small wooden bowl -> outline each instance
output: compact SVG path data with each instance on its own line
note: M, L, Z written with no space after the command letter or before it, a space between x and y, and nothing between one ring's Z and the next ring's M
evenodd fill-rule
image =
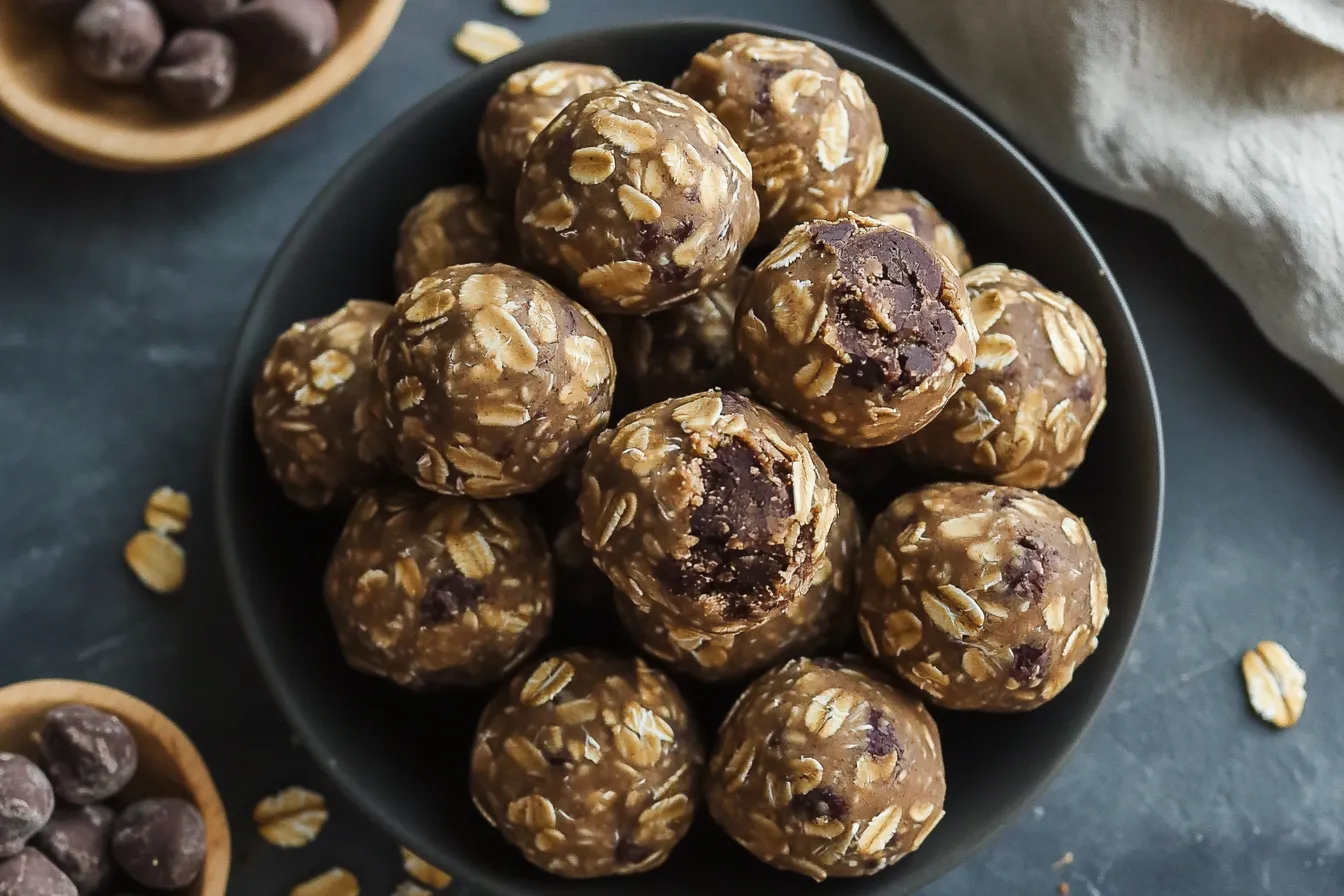
M175 796L194 802L204 819L206 838L206 860L198 880L185 893L189 896L225 896L231 857L230 833L223 804L206 766L192 743L173 722L149 705L118 690L86 682L52 679L23 682L0 689L0 751L37 757L35 738L49 710L72 702L85 704L117 715L134 734L139 750L139 769L123 796L131 800L152 796Z
M150 86L116 87L93 81L76 68L70 58L64 27L43 20L14 0L0 2L0 111L21 131L53 151L80 162L120 170L156 170L189 167L218 159L268 136L309 114L344 88L367 66L386 40L402 9L405 0L341 0L337 7L342 37L334 53L313 72L281 89L244 85L224 109L200 119L183 119L164 109Z

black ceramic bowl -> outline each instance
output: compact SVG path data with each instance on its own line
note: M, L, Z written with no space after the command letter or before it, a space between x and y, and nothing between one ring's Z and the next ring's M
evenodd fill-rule
M331 515L310 515L288 504L268 479L251 431L249 396L254 376L275 336L295 320L328 313L352 296L392 299L391 263L398 224L405 210L436 185L480 178L474 138L480 112L495 87L512 71L553 58L607 64L625 77L669 82L700 48L739 29L799 36L745 23L698 21L605 29L528 46L447 86L400 118L352 160L320 195L277 255L244 322L227 379L215 475L219 535L228 581L248 637L271 688L306 745L345 790L397 840L438 865L495 893L608 893L683 894L749 888L749 892L817 893L813 881L767 868L727 838L703 814L664 867L640 877L571 882L547 876L528 865L474 811L466 787L469 743L486 694L468 691L416 696L346 668L320 599L321 573L341 520ZM827 892L908 894L957 865L1000 829L1058 770L1087 727L1119 670L1136 626L1154 563L1160 523L1162 468L1159 420L1149 370L1131 317L1101 256L1060 198L1025 159L967 110L922 82L871 56L814 39L865 81L880 110L891 151L883 183L920 189L960 227L976 259L1017 265L1075 298L1094 317L1109 350L1110 407L1095 435L1087 462L1058 499L1087 518L1108 569L1112 612L1098 650L1060 697L1038 711L1018 716L940 713L948 782L947 817L919 852L873 878L826 883ZM711 735L730 694L692 688L703 728Z

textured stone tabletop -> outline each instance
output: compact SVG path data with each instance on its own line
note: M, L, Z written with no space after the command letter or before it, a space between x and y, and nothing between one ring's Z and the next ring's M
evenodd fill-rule
M452 33L468 17L505 21L494 0L411 0L385 51L343 95L289 131L226 162L192 172L132 176L95 171L58 160L0 124L0 680L0 684L47 675L91 679L128 690L165 710L194 738L214 772L235 824L235 894L275 894L339 861L359 874L367 894L387 894L400 878L396 847L347 802L295 743L255 670L215 568L206 476L220 379L236 328L266 262L296 218L340 164L402 110L470 65L450 50ZM1168 454L1167 514L1159 573L1125 673L1068 768L1003 837L926 892L933 894L1054 894L1064 881L1074 896L1125 894L1336 894L1344 888L1344 666L1336 658L1344 636L1344 410L1263 342L1230 292L1157 221L1068 187L1063 191L1094 235L1127 294L1150 353L1164 413ZM754 18L815 31L927 73L895 31L863 0L555 0L550 15L511 23L526 41L601 24L697 14ZM160 483L184 489L196 499L196 521L185 537L190 567L187 588L167 599L143 591L121 564L121 545L136 530L143 499ZM1297 728L1280 733L1257 721L1246 706L1237 666L1241 652L1263 638L1283 642L1309 673L1307 711ZM328 795L333 818L315 846L281 852L259 840L249 818L259 796L300 782ZM995 744L984 744L984 762L996 763ZM1073 864L1051 868L1068 851Z

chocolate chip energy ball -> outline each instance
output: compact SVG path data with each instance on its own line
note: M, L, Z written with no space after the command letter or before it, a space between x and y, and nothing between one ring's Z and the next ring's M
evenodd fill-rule
M672 681L640 660L589 650L571 650L543 660L516 676L490 703L478 724L471 764L470 787L477 809L532 863L552 873L572 879L638 873L658 867L689 828L695 808L703 750L688 708Z
M973 483L937 483L901 497L876 519L859 564L860 632L871 653L943 707L1004 712L1034 709L1052 698L1070 682L1076 668L1091 654L1107 614L1106 575L1086 525L1060 505L1034 491Z
M205 859L206 842L204 821L194 805L179 798L150 798L138 801L121 813L114 825L111 848L117 864L138 884L157 890L172 890L188 886L198 877Z
M852 447L875 447L901 440L933 419L959 387L975 363L975 329L961 277L941 255L918 238L880 222L851 214L837 221L815 221L795 228L752 274L736 321L737 344L757 394L811 425L823 438Z
M855 213L876 219L918 237L944 255L956 270L964 272L973 266L960 234L923 195L914 191L893 188L877 190L854 204Z
M53 789L47 777L37 765L21 755L0 752L0 860L16 855L28 840L44 826L52 815L55 803Z
M376 341L379 411L392 430L395 454L403 469L422 487L446 494L497 497L533 491L560 473L568 458L609 420L615 374L610 339L593 316L538 277L505 264L448 267L422 280L400 298Z
M672 83L674 88L696 99L721 120L749 158L761 211L760 239L772 244L794 225L815 219L835 219L849 210L853 202L873 191L888 155L878 114L859 77L839 67L830 55L810 42L775 39L745 32L727 36L695 56L689 69Z
M916 466L981 476L1000 484L1031 488L1062 485L1083 460L1087 444L1106 406L1106 353L1092 319L1068 297L1050 290L1033 277L998 263L976 268L964 277L979 335L976 370L967 376L961 389L933 422L899 444L903 453Z
M538 135L525 160L515 206L524 258L549 269L587 305L597 312L644 315L671 305L728 279L756 230L759 209L751 185L751 165L721 123L694 100L648 82L629 82L592 92L571 103Z
M594 551L595 562L642 612L659 608L669 622L710 634L742 631L780 614L804 596L821 562L837 510L836 491L805 436L769 411L736 394L711 391L663 402L630 415L593 440L585 466L579 500L584 539Z
M0 896L79 896L76 886L48 859L34 848L24 848L13 857L0 862Z
M771 866L816 878L868 876L917 850L944 815L945 777L940 741L935 723L921 704L879 678L840 661L798 659L767 673L748 686L723 722L707 771L706 796L711 814L730 836Z
M540 528L520 505L512 501L484 502L406 492L387 493L369 492L359 498L333 551L323 584L326 602L347 660L353 667L416 691L449 685L489 683L498 680L534 649L548 631L553 612L553 578L550 554Z
M46 854L75 885L81 896L88 896L99 891L110 879L114 870L110 848L111 833L116 813L109 807L99 804L77 807L64 807L56 811L50 821L33 839L33 845Z
M384 477L383 464L390 450L388 434L371 412L371 400L374 387L373 336L392 310L386 303L355 300L329 316L298 322L277 339L264 363L253 392L254 430L271 474L291 501L314 510L353 496L356 491Z
M609 67L574 62L550 61L514 73L502 83L486 105L478 134L478 152L485 170L492 199L512 207L524 160L531 145L544 128L572 101L597 89L617 85L622 81Z
M421 279L450 266L471 263L491 263L503 261L508 254L513 237L510 218L487 198L480 186L466 184L435 189L408 212L400 227L398 247L394 262L395 286L400 293L411 289Z
M711 635L664 621L665 615L658 606L646 613L618 595L614 606L631 636L644 650L677 671L711 682L755 673L785 658L807 653L838 643L852 628L854 607L852 601L853 565L863 539L863 522L852 499L842 493L837 495L839 510L827 541L825 557L817 566L812 585L802 597L781 614L743 632Z
M40 731L39 742L44 767L56 795L68 803L84 805L116 796L130 781L138 767L138 748L133 734L117 716L85 705L70 704L55 708L49 712Z

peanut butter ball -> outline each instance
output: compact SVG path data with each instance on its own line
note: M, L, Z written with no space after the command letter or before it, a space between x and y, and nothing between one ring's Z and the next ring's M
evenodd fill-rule
M839 67L831 56L811 42L779 39L741 32L718 41L694 57L690 68L673 82L673 87L697 100L720 119L749 158L761 212L760 240L774 244L794 225L816 219L836 219L875 187L888 154L877 110L858 76Z
M934 721L920 703L868 671L842 661L797 659L764 674L747 688L724 720L707 771L706 798L712 816L727 833L766 864L819 879L871 875L918 849L942 818L946 784L940 740Z
M1073 300L1049 289L1030 275L996 263L976 268L964 276L978 333L977 366L941 413L931 423L900 444L900 449L915 467L976 475L1000 484L1031 488L1063 485L1082 461L1090 438L1106 406L1105 351L1093 321Z
M816 221L794 228L753 273L738 311L736 334L739 351L752 379L754 393L804 421L823 438L852 447L873 447L896 442L931 421L956 391L975 363L975 329L961 278L941 254L916 237L871 219L851 214L837 221Z
M277 339L264 363L253 392L254 431L265 456L269 472L290 500L314 510L347 498L384 477L383 464L389 453L389 436L370 408L374 388L373 335L390 314L391 306L380 302L355 300L329 316L298 322Z
M674 304L728 279L757 228L758 205L751 187L751 166L724 126L694 100L648 82L629 82L583 95L564 109L534 141L524 162L515 208L524 258L547 269L581 301L599 313L643 315Z
M551 60L514 73L502 83L486 105L478 134L478 151L485 170L491 197L506 207L512 207L524 159L534 140L565 106L577 98L600 88L618 85L622 79L606 66Z
M398 247L394 261L395 284L399 292L410 290L420 280L444 268L466 263L492 263L506 260L510 252L512 237L510 218L488 199L480 186L465 184L435 189L408 212L400 227Z
M597 563L625 597L645 613L659 606L667 621L709 634L743 631L782 613L805 596L823 556L837 510L836 491L806 437L771 412L734 393L711 391L662 402L628 416L593 441L585 464L579 502L584 537Z
M1092 653L1108 611L1106 577L1095 544L1083 522L1056 502L1028 490L975 483L937 483L901 497L875 520L859 565L860 631L870 652L941 706L951 709L1009 712L1034 709L1056 696L1072 679L1075 669Z
M876 219L918 237L944 255L956 270L965 272L973 266L960 234L923 195L914 191L892 188L876 190L856 203L853 210L859 214Z
M326 602L347 661L355 668L413 690L429 690L448 685L475 685L496 681L523 660L547 634L553 613L553 579L551 561L544 534L522 506L511 500L485 502L420 493L370 491L358 500L332 553L323 584Z
M640 873L660 866L688 829L699 797L698 784L704 753L692 717L672 681L640 660L585 649L566 651L537 663L517 675L488 705L477 728L469 778L473 800L484 817L532 863L556 875L575 879Z
M422 487L445 494L497 497L533 491L560 473L568 458L608 421L614 385L614 365L610 340L593 315L539 278L512 266L472 264L449 267L425 278L400 297L375 343L377 411L391 429L394 453L403 469Z

